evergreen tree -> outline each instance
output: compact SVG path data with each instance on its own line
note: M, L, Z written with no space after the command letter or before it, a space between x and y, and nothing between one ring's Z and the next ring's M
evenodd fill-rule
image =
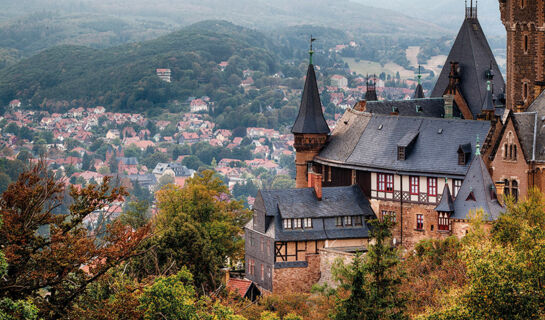
M358 254L345 274L350 281L343 286L351 291L350 296L341 300L337 308L336 320L352 320L356 319L367 320L393 320L408 319L405 313L405 299L400 295L398 290L401 283L401 276L396 269L399 259L396 249L390 244L391 232L394 223L389 219L370 221L371 231L371 238L376 242L370 245L367 254L362 257Z
M82 170L84 170L85 171L90 169L91 165L92 158L88 153L84 153L82 160Z

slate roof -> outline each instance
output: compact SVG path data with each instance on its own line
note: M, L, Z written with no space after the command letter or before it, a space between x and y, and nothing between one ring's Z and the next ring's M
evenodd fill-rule
M512 114L513 123L516 129L518 138L521 145L524 156L527 161L531 161L534 157L535 151L534 147L535 147L534 141L536 141L535 136L539 130L535 130L537 121L539 116L537 112L524 112L522 113L516 113ZM542 139L545 138L542 135Z
M444 188L441 200L439 204L435 209L436 211L441 212L454 212L454 201L450 192L449 186L447 182Z
M534 128L533 139L533 152L532 157L528 158L538 162L545 162L545 127L543 126L545 123L545 91L543 91L530 106L527 110L527 112L535 112L536 114L533 128L530 124L523 127L526 132L522 135L529 136L532 130Z
M503 208L498 201L495 192L494 184L490 175L480 155L476 155L473 159L454 203L454 213L450 218L459 219L468 219L470 211L474 211L479 209L483 209L485 214L484 219L488 221L496 220L502 212Z
M308 68L304 89L298 115L296 120L292 128L292 133L305 133L324 134L328 134L330 130L323 115L322 107L319 94L314 68L311 63Z
M491 50L477 18L468 17L464 21L461 27L436 84L432 92L431 97L442 97L449 83L450 62L458 62L460 69L461 85L460 89L474 116L476 116L481 113L481 109L485 101L487 91L486 74L491 65L494 76L492 83L494 92L499 93L504 89L505 83L494 56Z
M376 171L427 174L431 176L464 176L470 164L459 165L457 152L460 145L471 143L473 152L475 148L474 142L478 136L485 141L491 127L490 122L482 121L417 117L374 115L349 109L337 123L328 143L314 160L319 163ZM397 143L409 132L418 132L418 136L406 160L397 160Z
M367 101L365 108L367 113L380 114L388 115L392 113L395 107L399 115L404 116L411 116L434 117L439 118L444 116L444 98L425 98L423 99L401 100L395 100L389 101L385 100L381 101Z
M321 202L317 198L313 188L288 189L284 190L260 190L257 197L262 197L265 208L266 216L274 219L266 233L280 241L294 241L351 238L364 238L369 236L369 229L364 221L362 227L340 228L332 227L323 220L341 216L354 216L359 215L369 218L376 217L368 200L359 187L354 185L345 187L329 187L323 188L323 194ZM282 218L313 218L313 229L288 230L284 231L282 225ZM247 224L245 228L251 228L251 224Z

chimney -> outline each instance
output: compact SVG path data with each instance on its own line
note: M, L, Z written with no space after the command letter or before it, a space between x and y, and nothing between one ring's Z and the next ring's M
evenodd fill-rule
M498 200L499 203L503 205L504 189L504 182L502 181L498 181L496 182L495 183L495 189Z
M358 102L357 102L355 106L354 105L354 110L362 112L365 112L366 110L366 106L367 102L366 100L362 100Z
M452 95L448 95L448 94L443 96L444 100L444 118L448 119L453 118L453 112L454 96Z
M322 174L315 173L313 172L309 172L308 185L309 188L314 188L314 190L319 201L323 200L322 199Z
M221 270L222 274L223 272L223 277L222 281L223 280L225 285L227 285L230 279L230 269L228 268L224 268L222 269Z

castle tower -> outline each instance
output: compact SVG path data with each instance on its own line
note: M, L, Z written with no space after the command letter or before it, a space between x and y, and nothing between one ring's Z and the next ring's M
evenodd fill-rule
M308 178L308 168L315 157L326 143L330 130L324 117L317 84L315 71L312 61L312 41L315 41L311 36L310 62L308 68L306 79L299 111L297 118L292 128L292 132L294 135L294 147L296 151L296 188L303 188L308 187L307 176Z
M487 87L487 76L491 69L495 76L491 81L496 95L504 89L505 84L494 56L479 22L477 2L471 1L465 6L465 17L458 34L449 53L447 60L431 93L431 97L442 97L447 94L455 96L455 104L464 119L476 119L480 114L488 94Z
M515 111L524 111L545 88L545 0L499 0L502 21L507 31L507 74L506 103L507 107Z

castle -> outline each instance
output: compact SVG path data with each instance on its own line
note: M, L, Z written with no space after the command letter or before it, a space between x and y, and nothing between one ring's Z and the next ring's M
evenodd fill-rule
M476 7L466 6L465 18L430 98L424 98L421 86L417 86L413 100L393 101L364 100L347 110L331 132L324 118L312 58L312 50L299 112L292 129L296 154L296 189L259 192L255 202L253 219L246 225L246 277L266 291L308 291L313 283L327 281L331 257L365 250L369 239L367 219L389 217L396 222L393 232L394 244L407 248L426 238L464 237L469 227L470 211L482 210L486 221L493 221L503 212L503 197L524 198L532 187L545 188L545 24L545 0L499 0L502 19L508 34L507 84L505 83L478 20Z

